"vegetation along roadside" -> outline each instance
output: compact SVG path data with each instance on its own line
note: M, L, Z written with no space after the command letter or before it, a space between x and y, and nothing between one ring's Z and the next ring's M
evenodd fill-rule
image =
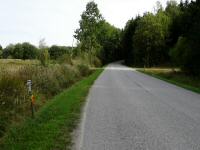
M193 76L189 76L178 70L177 71L172 69L138 69L138 71L146 74L157 78L168 82L184 88L195 92L198 93L200 93L200 81L199 77Z
M55 149L69 149L72 145L72 141L71 134L73 130L76 126L80 117L81 112L81 108L84 103L89 90L91 86L103 70L104 69L99 69L93 73L93 74L79 82L74 85L60 94L54 97L52 101L50 101L42 108L36 114L35 119L28 119L22 124L12 128L7 134L4 139L2 144L0 146L3 149L9 150L13 149L18 150L24 149L22 150L30 149L28 150L40 149L44 150Z

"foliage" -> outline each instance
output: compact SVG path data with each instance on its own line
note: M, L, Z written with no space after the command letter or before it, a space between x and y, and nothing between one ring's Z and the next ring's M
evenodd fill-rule
M29 43L26 42L21 44L19 43L15 45L11 45L13 44L8 45L3 51L3 55L2 53L3 58L7 58L20 59L33 59L37 58L38 53L38 49L34 46Z
M123 58L122 57L122 53L120 47L120 45L121 31L115 27L111 25L105 21L100 13L100 12L96 3L92 1L87 4L86 9L81 16L80 24L80 28L75 31L75 37L79 42L78 48L79 47L81 52L87 52L89 55L90 65L93 65L93 60L97 60L96 57L101 60L103 64L105 64L115 60Z
M136 29L137 26L140 19L140 16L137 16L136 19L132 19L127 22L122 35L122 39L121 41L124 57L123 55L126 64L129 65L134 64L134 54L133 39Z
M169 21L168 17L162 12L160 12L156 14L158 15L154 15L151 13L146 13L140 20L136 29L135 34L133 38L134 47L135 51L134 50L135 60L135 64L138 65L143 65L147 67L150 67L158 64L164 60L167 52L165 52L165 39L167 36L168 27Z
M128 21L123 31L121 42L122 47L124 54L125 63L129 65L150 67L165 64L169 64L172 62L181 67L183 71L193 75L200 75L200 61L198 61L200 54L200 37L200 0L188 2L190 1L181 2L181 0L180 4L173 0L167 2L167 5L165 9L158 3L154 13L147 12L141 17L137 17L134 19Z
M78 67L79 71L81 76L85 76L89 75L91 71L90 70L88 66L84 64L79 64Z
M154 9L156 10L155 14L149 12L145 13L142 17L138 16L134 19L129 20L126 25L122 35L122 41L121 39L122 48L124 52L124 55L125 63L129 65L141 66L145 66L148 67L158 65L165 62L169 60L168 51L166 44L167 42L166 38L167 39L169 35L170 18L165 12L161 4L157 2L157 7Z
M182 14L181 9L177 3L176 1L172 0L170 1L168 1L167 4L165 11L166 15L170 18L169 35L167 39L166 38L166 42L167 44L169 49L173 47L176 43L180 35L180 31L182 24L181 26L180 20L181 22L180 18L181 14Z
M71 64L73 64L71 54L66 54L68 53L64 54L63 55L59 57L58 62L62 64L66 64L65 63L73 65Z
M46 66L49 64L50 56L47 48L43 49L40 49L39 55L39 59L41 63L41 65Z
M39 44L39 49L43 49L47 48L47 45L45 41L45 38L41 38L43 39L40 39Z
M100 45L101 45L101 49L98 55L97 56L99 57L103 64L106 64L113 61L123 58L122 56L122 52L120 48L121 31L117 28L104 21L102 21L99 27L98 33L97 36L97 40Z
M66 54L70 54L71 52L71 47L60 46L54 45L50 47L49 50L50 58L55 60L61 57L62 57L62 55Z
M15 46L13 44L9 44L6 48L3 49L3 55L2 53L3 58L12 58L13 53Z
M1 45L0 46L0 59L2 58L3 50L2 52L3 49Z
M183 37L179 37L179 39L177 43L174 48L170 51L170 54L173 60L176 64L182 68L182 70L186 72L187 73L194 75L198 75L200 74L199 67L200 63L199 62L199 58L200 54L198 50L195 51L195 47L191 46L190 42L187 38Z
M0 66L0 117L1 115L0 122L0 137L4 135L4 134L10 126L9 125L16 120L20 120L30 115L29 111L30 104L28 96L26 84L27 80L32 80L32 87L34 95L37 97L36 106L37 109L44 104L46 100L57 94L63 90L63 89L67 88L82 78L90 74L91 72L88 66L83 64L81 65L76 64L72 65L64 63L60 64L52 64L44 67L38 64L31 64L27 62L27 64L18 64L14 65L11 63L9 63L3 67ZM27 61L23 61L24 63Z
M37 113L35 119L28 119L23 123L17 126L12 127L5 137L4 142L0 146L2 149L9 150L15 149L16 150L25 150L29 149L34 150L40 149L44 150L55 149L60 150L65 149L70 150L73 143L72 142L72 131L77 127L78 121L80 117L82 107L85 101L89 89L95 80L100 74L103 70L99 70L87 78L79 82L70 88L61 93L55 97L50 101L42 108Z
M103 20L102 15L101 15L96 3L92 1L88 3L86 7L86 11L83 12L81 16L81 20L79 21L80 27L80 28L75 31L75 33L74 37L80 42L81 42L81 50L83 51L87 51L88 53L92 53L97 49L99 48L99 44L97 42L97 38L96 36L98 27L100 22Z
M200 63L199 59L200 55L200 38L199 40L200 34L200 0L196 0L198 1L186 2L181 5L180 5L182 12L180 16L179 15L180 23L181 25L179 31L180 29L179 39L174 49L170 52L172 57L173 57L175 62L181 66L184 71L193 75L200 75Z

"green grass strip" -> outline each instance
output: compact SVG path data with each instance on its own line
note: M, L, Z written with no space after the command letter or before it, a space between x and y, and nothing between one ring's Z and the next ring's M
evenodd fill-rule
M35 119L28 119L22 124L16 127L13 127L8 133L3 141L3 145L0 145L0 149L11 150L50 150L55 149L57 150L70 149L72 145L72 131L76 128L78 123L80 119L81 109L85 101L88 94L89 89L100 74L104 70L96 70L93 74L79 82L70 88L58 95L43 107L36 115Z
M184 83L174 78L172 78L168 79L167 77L157 74L151 73L147 71L141 70L136 70L142 73L146 74L159 79L173 84L188 90L198 93L200 93L200 88L198 87L196 87L189 84L191 83Z

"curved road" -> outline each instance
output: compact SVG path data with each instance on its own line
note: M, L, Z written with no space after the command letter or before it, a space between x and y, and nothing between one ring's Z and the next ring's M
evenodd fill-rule
M143 74L135 71L120 64L114 63L109 65L95 83L90 92L85 110L79 137L77 141L77 149L82 150L200 150L200 95L165 82Z

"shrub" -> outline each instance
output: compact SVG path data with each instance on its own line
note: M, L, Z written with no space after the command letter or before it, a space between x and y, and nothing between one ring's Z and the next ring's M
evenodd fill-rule
M92 61L92 64L96 67L101 67L102 65L101 60L97 57L95 55Z
M88 65L83 64L79 64L78 66L78 70L79 70L81 76L86 76L90 74L91 72Z
M55 59L54 60L59 58L63 55L66 54L70 54L71 52L71 47L60 46L54 45L49 48L49 52L51 59Z
M61 56L58 61L59 61L60 64L68 64L72 65L73 64L72 61L70 54L65 54Z

